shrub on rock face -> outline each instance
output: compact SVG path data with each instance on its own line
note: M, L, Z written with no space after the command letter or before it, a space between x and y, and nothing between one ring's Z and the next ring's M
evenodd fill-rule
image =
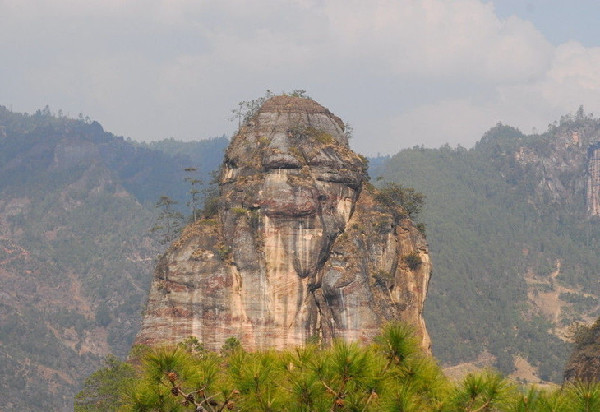
M418 267L422 262L421 258L417 252L413 251L402 258L402 261L413 271L417 269Z
M405 187L396 183L386 183L383 187L379 189L376 195L376 199L383 204L389 207L401 207L408 217L413 218L417 216L422 210L425 200L425 195L409 187Z

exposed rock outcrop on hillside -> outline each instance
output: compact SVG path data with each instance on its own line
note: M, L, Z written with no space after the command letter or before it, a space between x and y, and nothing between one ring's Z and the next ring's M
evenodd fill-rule
M587 206L587 215L598 216L600 212L600 153L599 149L600 131L600 122L590 116L581 113L576 117L565 117L558 126L552 126L546 135L532 136L521 142L515 152L511 170L506 173L512 175L513 180L529 185L531 200L540 205L563 205L574 208L574 212L584 214ZM531 179L527 183L522 179ZM585 198L587 202L581 202Z
M216 218L199 220L185 229L180 239L171 245L157 266L142 327L136 342L143 344L175 343L194 335L209 349L219 349L228 337L237 337L247 349L278 348L301 345L311 338L326 343L335 338L370 341L386 320L403 320L415 325L426 349L431 344L421 315L431 270L426 242L421 234L399 208L393 209L376 202L375 189L366 183L366 162L349 148L342 121L328 110L312 100L288 96L277 96L268 100L240 129L227 150L220 176L220 210Z

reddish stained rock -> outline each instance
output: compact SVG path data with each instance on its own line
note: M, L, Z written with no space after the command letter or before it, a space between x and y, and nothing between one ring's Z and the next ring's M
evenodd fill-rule
M217 217L199 220L185 229L180 239L172 244L158 264L141 330L135 343L156 345L177 343L189 336L196 336L207 348L218 350L229 337L238 337L246 349L282 348L304 344L310 338L317 338L326 343L336 338L369 342L386 321L402 320L414 325L424 348L429 349L430 343L422 314L431 268L425 239L409 219L402 218L402 211L375 202L375 189L366 182L366 162L349 148L342 121L328 110L312 100L288 96L276 96L266 101L255 116L242 126L227 150L220 176L220 210ZM415 251L422 261L413 271L402 261L402 257Z

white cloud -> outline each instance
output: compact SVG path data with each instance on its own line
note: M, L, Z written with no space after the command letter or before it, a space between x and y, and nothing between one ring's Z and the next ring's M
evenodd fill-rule
M534 78L523 77L520 81L499 84L495 86L496 94L484 102L475 102L471 100L441 100L415 107L393 118L391 124L396 136L408 135L425 137L421 142L427 146L436 146L444 142L469 146L479 139L484 131L488 129L498 121L520 127L523 132L544 131L549 123L559 119L561 115L575 112L580 105L584 105L587 111L597 111L600 91L600 72L594 69L600 65L600 48L586 48L575 42L559 45L553 50L551 62L547 70Z
M530 24L516 18L501 21L495 16L491 5L472 0L443 1L439 0L407 1L380 0L372 2L356 2L338 1L328 2L327 14L330 18L336 41L342 45L349 57L356 53L366 60L371 59L383 63L385 68L396 74L448 78L469 76L495 80L501 80L540 73L547 64L551 46Z
M554 55L554 59L552 67L547 74L547 85L558 86L567 84L576 90L589 91L593 91L597 93L600 89L600 56L600 48L585 48L578 43L574 42L570 42L557 47Z
M83 112L100 121L107 130L141 139L206 137L230 132L233 126L226 120L237 101L255 97L268 88L277 91L302 88L355 126L354 146L365 153L390 152L417 144L435 146L445 143L470 145L499 120L528 130L543 127L583 103L587 110L600 112L598 97L600 86L600 49L584 47L574 41L553 47L531 23L515 17L498 19L492 4L474 0L375 0L367 2L356 0L229 0L211 1L173 0L53 0L22 0L18 2L0 1L0 45L4 66L0 68L0 104L15 105L16 110L32 111L47 104L71 113Z

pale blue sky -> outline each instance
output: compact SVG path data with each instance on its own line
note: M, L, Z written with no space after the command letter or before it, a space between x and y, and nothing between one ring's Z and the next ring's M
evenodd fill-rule
M600 12L599 1L379 0L119 0L0 0L0 103L21 112L32 112L47 105L76 117L80 112L98 121L110 132L139 140L154 140L170 137L186 140L231 134L236 124L228 121L237 102L261 96L267 88L275 92L301 89L354 126L353 148L364 154L391 153L417 144L435 148L445 143L470 147L490 127L499 121L519 127L524 132L541 129L583 104L587 111L600 113L600 35L597 22Z
M523 19L531 21L545 36L549 41L556 45L572 40L576 40L585 46L591 47L600 45L600 27L599 23L600 13L600 0L574 0L570 1L546 0L497 0L493 2L499 17L505 18L515 14Z

